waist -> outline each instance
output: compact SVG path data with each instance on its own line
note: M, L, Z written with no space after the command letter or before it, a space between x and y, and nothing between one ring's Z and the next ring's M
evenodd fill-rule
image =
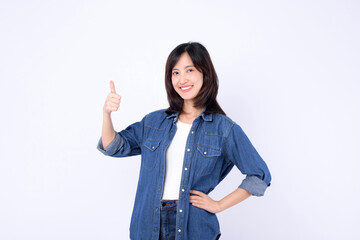
M161 200L161 205L160 203L161 210L169 210L176 209L178 202L178 200Z

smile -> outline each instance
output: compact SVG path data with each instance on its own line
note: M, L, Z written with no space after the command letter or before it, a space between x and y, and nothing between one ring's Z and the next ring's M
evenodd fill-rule
M184 92L190 91L192 89L193 85L188 86L190 85L182 87L179 88Z

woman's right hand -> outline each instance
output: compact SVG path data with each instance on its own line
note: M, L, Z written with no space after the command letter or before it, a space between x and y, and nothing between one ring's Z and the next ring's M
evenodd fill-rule
M111 79L110 81L110 89L111 91L107 96L103 109L104 113L108 113L109 114L114 111L117 111L120 105L121 97L121 96L116 93L115 90L115 86L113 81Z

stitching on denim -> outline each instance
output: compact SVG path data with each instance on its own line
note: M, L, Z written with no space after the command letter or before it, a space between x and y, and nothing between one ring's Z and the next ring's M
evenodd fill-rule
M223 150L220 148L216 148L216 147L203 144L198 143L198 146L202 146L212 149L219 151Z
M229 162L233 162L231 160L227 158L226 149L226 143L230 134L230 132L235 124L235 122L232 122L232 124L229 129L227 136L226 135L225 139L223 143L224 155L225 162L227 159Z
M168 234L169 232L168 236L168 240L170 239L171 230L170 227L171 223L170 225L170 213L171 212L167 211L167 215L168 219L167 223L168 227Z
M225 138L224 137L226 136L215 134L211 134L206 132L205 128L205 124L202 124L202 128L203 130L205 135L212 136L217 136Z
M144 141L144 146L150 150L150 151L155 152L155 151L160 145L161 140L154 140L148 139ZM157 146L153 149L149 147L151 146L148 146L145 144L146 142L153 143L157 144L155 145Z
M232 129L235 124L235 122L232 122L232 124L229 128L227 133L225 137L227 139Z
M153 127L149 125L145 124L145 127L157 130L161 130L161 131L166 129L166 127L160 128Z
M205 135L212 136L216 136L220 137L225 138L225 135L212 134L208 133L205 132Z
M198 154L200 154L200 156L203 156L199 149L196 150L198 150L195 155L195 167L197 164L199 159L198 158ZM208 173L200 174L195 170L195 175L200 177L205 176L211 174L212 171L206 172ZM210 158L217 158L213 160L214 162L218 160L219 158L219 156L213 156ZM215 165L215 163L213 167L214 169Z
M232 125L230 126L228 131L226 135L226 132L225 135L211 134L206 132L205 130L205 126L204 125L206 124L202 124L202 127L204 131L204 134L210 136L217 136L225 138L227 138L229 134L230 130L232 127L234 123L235 122L226 118L224 119L227 120L229 123L230 121L230 125L232 122Z

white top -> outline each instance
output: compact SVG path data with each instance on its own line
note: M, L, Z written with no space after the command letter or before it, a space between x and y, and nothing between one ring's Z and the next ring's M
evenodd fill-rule
M191 128L192 124L183 123L178 120L176 124L177 126L177 130L166 152L165 180L164 185L164 189L162 199L167 200L179 200L179 192L181 180L183 164L184 157L187 138Z

